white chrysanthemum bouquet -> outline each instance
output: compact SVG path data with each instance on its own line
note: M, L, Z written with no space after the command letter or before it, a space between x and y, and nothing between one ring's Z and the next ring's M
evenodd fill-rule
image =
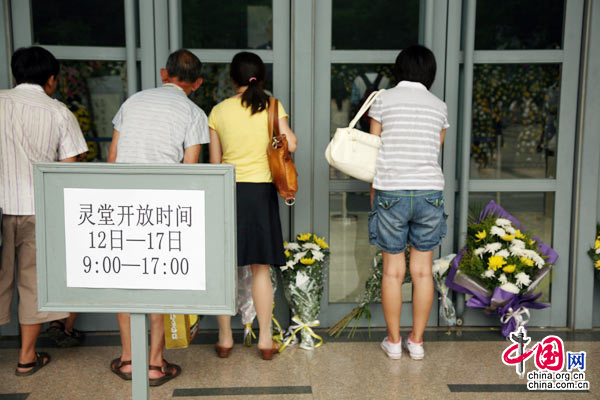
M289 344L296 343L296 334L300 333L301 341L300 348L311 350L322 345L322 339L311 329L319 325L318 316L320 309L320 303L323 291L323 273L329 259L329 246L324 239L310 233L297 235L296 242L285 243L286 265L281 268L285 295L293 314L292 324L288 330L288 334L281 349L282 350ZM318 343L314 344L316 339Z

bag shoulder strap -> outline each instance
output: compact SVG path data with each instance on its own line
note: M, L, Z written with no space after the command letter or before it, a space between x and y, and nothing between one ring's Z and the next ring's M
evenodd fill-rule
M268 126L269 142L273 141L272 140L273 136L277 137L280 136L278 120L279 120L278 115L278 101L275 97L270 97L269 101L268 112Z
M378 95L382 93L386 89L382 89L377 91L373 91L365 101L355 116L351 121L349 125L349 128L353 128L363 115L370 107L374 102Z

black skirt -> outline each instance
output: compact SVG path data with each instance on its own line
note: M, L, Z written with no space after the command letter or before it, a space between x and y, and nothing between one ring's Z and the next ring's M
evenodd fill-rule
M238 182L236 186L237 220L237 242L238 266L254 264L260 264L280 266L285 265L285 259L277 193L275 186L271 183L256 183Z

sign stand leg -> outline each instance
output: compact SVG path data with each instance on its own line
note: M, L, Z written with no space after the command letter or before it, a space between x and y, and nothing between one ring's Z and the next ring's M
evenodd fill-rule
M148 372L149 368L148 361L148 326L146 318L146 314L138 313L130 313L131 329L132 365L132 399L137 400L149 400L149 389Z

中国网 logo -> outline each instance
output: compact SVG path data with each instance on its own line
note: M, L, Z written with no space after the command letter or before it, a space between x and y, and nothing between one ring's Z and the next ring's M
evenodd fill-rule
M549 335L529 348L531 340L522 326L510 335L511 344L502 352L502 361L505 365L514 366L518 375L523 379L527 374L527 389L532 390L567 390L572 391L589 390L589 381L585 380L586 356L586 351L575 352L565 351L563 339L554 335ZM536 369L526 373L526 361L533 357ZM566 371L562 370L566 367Z

